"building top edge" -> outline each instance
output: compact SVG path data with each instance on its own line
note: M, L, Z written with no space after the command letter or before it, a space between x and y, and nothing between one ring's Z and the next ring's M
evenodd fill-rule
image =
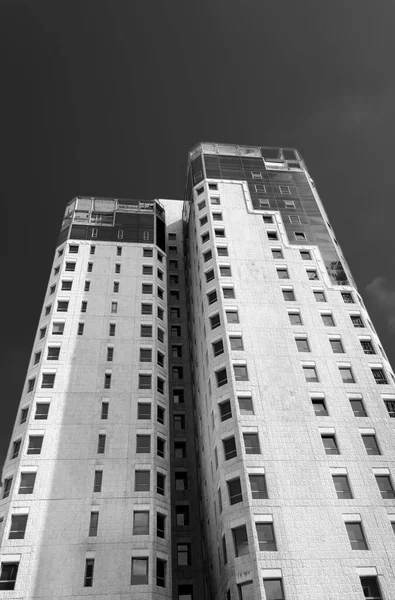
M209 142L199 142L190 148L189 153L189 159L191 160L200 153L207 154L223 154L232 156L242 156L261 157L274 160L284 160L288 159L295 160L304 160L297 148L281 146L263 146Z

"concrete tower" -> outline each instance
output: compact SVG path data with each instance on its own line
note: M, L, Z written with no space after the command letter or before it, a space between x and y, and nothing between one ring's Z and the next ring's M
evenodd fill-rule
M190 151L185 200L146 201L79 197L68 203L3 474L0 507L0 598L68 598L210 600L392 600L395 596L395 496L393 479L395 468L395 390L393 373L351 275L302 157L293 149L235 146L203 143Z

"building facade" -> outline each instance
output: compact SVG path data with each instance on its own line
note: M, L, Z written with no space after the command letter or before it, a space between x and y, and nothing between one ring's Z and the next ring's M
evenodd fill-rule
M202 143L190 150L185 199L148 201L78 197L67 205L3 474L0 507L0 598L68 598L210 600L360 600L390 600L395 597L395 382L393 372L353 280L313 182L299 153L293 149L237 146Z

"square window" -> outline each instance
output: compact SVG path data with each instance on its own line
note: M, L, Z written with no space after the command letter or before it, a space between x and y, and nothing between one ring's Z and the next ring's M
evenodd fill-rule
M27 452L28 455L37 454L41 454L41 452L43 441L43 436L34 435L30 435L32 436L29 436L29 442Z
M49 374L44 373L42 376L42 383L41 388L46 388L51 389L54 387L55 379L55 374Z
M47 358L47 360L57 360L59 359L60 351L60 347L48 347Z
M148 453L148 455L151 451L151 436L149 435L137 435L136 438L136 453Z
M283 259L283 253L281 249L273 249L273 247L271 251L272 253L272 257L275 259Z
M141 337L152 338L152 325L141 325L141 331L140 333Z
M301 232L294 232L294 236L296 241L305 241L306 239L306 237L305 233Z
M34 418L36 420L46 420L48 417L50 405L50 403L43 403L37 402L36 405L36 410Z
M303 260L311 260L311 256L310 251L306 251L302 250L304 251L300 251L300 255Z
M358 522L345 522L346 529L348 534L352 549L355 550L368 550L367 544L362 527L362 523Z
M212 258L212 252L213 251L209 250L207 251L203 254L204 262L206 262Z
M251 492L253 499L268 499L268 495L266 483L265 476L264 474L250 474L249 477Z
M72 281L62 280L61 290L64 291L71 291L72 287Z
M18 494L32 494L34 490L34 488L36 477L36 472L29 472L25 473L21 473L20 486L18 492ZM7 481L12 481L12 478L9 480Z
M53 325L52 330L52 334L55 335L63 335L65 324L64 322L54 322Z
M363 321L360 315L350 315L351 321L354 327L359 328L363 328L364 326L364 325Z
M372 368L372 372L374 379L375 380L377 384L388 384L388 382L383 369L377 368Z
M202 201L198 203L198 210L200 211L204 208L206 207L206 203L205 200L202 200Z
M319 381L315 366L303 366L303 371L305 376L306 382L317 382Z
M288 290L284 290L284 288L282 291L284 300L287 301L295 301L295 295L293 290L292 289Z
M173 402L176 404L184 404L184 390L182 389L173 389Z
M249 553L248 544L248 540L246 527L247 526L243 525L236 528L232 529L233 540L234 544L234 548L236 557L245 555Z
M253 583L252 581L248 581L237 585L238 593L239 600L254 600L254 592ZM230 600L230 596L229 594L229 598Z
M239 319L238 312L237 310L226 310L226 315L228 324L229 323L239 323Z
M207 283L213 280L215 276L214 274L214 270L212 268L211 270L205 273L206 283Z
M246 454L259 454L261 453L260 449L259 438L257 433L243 433L243 435L245 450Z
M282 269L277 269L277 274L279 279L289 279L289 277L288 270L285 268L280 268Z
M142 270L142 274L145 275L152 275L153 273L153 267L150 265L143 265Z
M365 434L367 435L362 435L362 439L363 441L368 455L381 455L381 454L376 438L377 437L373 434Z
M369 340L360 340L361 346L365 354L376 354L372 342Z
M288 313L291 325L302 325L302 323L301 316L299 312L290 312Z
M143 248L143 257L153 257L153 249L151 248Z
M333 455L339 455L340 453L337 444L336 440L335 435L330 434L326 435L321 435L325 451L326 454Z
M382 600L382 597L378 580L376 576L370 577L361 577L360 579L365 599L370 600Z
M57 304L57 311L60 312L67 312L69 303L68 301L61 301L59 300Z
M132 558L132 566L131 581L131 585L143 585L148 584L148 566L149 562L148 558Z
M225 461L229 460L237 456L237 451L236 446L235 439L233 436L224 440L223 439L223 444Z
M252 399L250 396L238 396L237 399L238 401L240 414L245 415L253 415L254 413Z
M393 485L391 479L389 475L376 475L376 481L383 499L395 499L395 493Z
M135 491L138 492L142 492L149 491L150 489L150 471L136 470L135 473Z
M280 579L265 579L263 580L265 592L267 600L285 600L285 597L283 589L282 580Z
M278 238L277 232L275 231L269 231L268 229L267 234L267 236L269 240L277 240Z
M325 400L322 398L312 398L312 405L316 416L328 416L328 412L326 406Z
M205 225L206 223L207 225L208 219L207 215L199 219L200 222L200 225L201 227Z
M354 300L352 294L348 292L341 292L341 294L342 298L345 303L354 303Z
M215 329L221 325L220 317L219 314L217 314L210 317L210 323L212 331L214 329Z
M275 551L277 550L273 523L256 523L256 528L259 546L259 551Z
M231 350L235 351L239 351L244 350L242 336L230 336L230 342Z
M207 232L201 236L202 244L206 243L210 238L210 236L209 232Z
M310 348L309 345L307 338L301 337L299 338L295 338L296 345L299 352L310 352Z
M228 256L228 248L225 246L217 246L217 252L218 256Z
M330 313L321 313L321 315L322 321L325 326L335 326L333 315Z
M174 442L174 457L177 459L182 459L186 458L187 454L186 446L186 442Z
M322 291L315 291L313 292L316 302L326 302L326 298L324 292Z
M232 416L231 404L229 400L227 400L219 404L219 412L220 410L221 421L224 421L229 419L233 417Z
M338 499L351 499L353 498L347 475L334 475L332 476Z
M153 285L151 284L142 284L142 294L152 294L153 292Z
M236 381L247 381L248 379L247 365L235 365L234 363L233 368Z
M65 265L65 271L75 271L76 262L66 262Z
M339 370L343 383L355 383L355 381L351 367L339 367Z
M350 404L353 411L355 417L367 417L367 414L365 408L361 399L350 399Z
M139 389L151 389L151 379L152 377L149 373L148 375L140 374L139 377Z
M273 223L273 218L272 216L268 216L264 215L263 218L264 223L269 224Z
M0 583L0 591L10 590L14 590L18 572L19 562L1 562Z
M230 505L233 505L239 503L243 501L242 490L241 485L240 478L236 478L229 481L227 481L228 490Z
M150 420L151 418L151 404L149 403L142 403L138 402L138 407L137 416L138 420Z
M230 277L231 275L231 267L229 266L220 266L220 275L226 277Z
M329 340L333 353L344 353L344 349L342 343L343 342L339 339L331 339Z
M222 227L221 229L217 228L215 230L214 228L215 237L220 238L225 238L225 231Z
M309 269L311 270L307 270L306 272L309 280L318 280L319 278L317 271L315 270Z

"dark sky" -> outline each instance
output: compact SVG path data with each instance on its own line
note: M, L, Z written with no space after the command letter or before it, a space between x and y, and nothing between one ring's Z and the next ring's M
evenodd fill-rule
M1 370L2 391L0 456L5 454L26 371L66 200L78 194L138 198L182 198L188 148L201 140L247 144L296 146L304 156L346 257L390 359L395 359L395 279L393 238L395 149L395 35L395 3L390 0L319 1L271 0L77 0L0 0L0 35L1 77L0 106L2 158L1 190L4 204L1 312L2 317Z

